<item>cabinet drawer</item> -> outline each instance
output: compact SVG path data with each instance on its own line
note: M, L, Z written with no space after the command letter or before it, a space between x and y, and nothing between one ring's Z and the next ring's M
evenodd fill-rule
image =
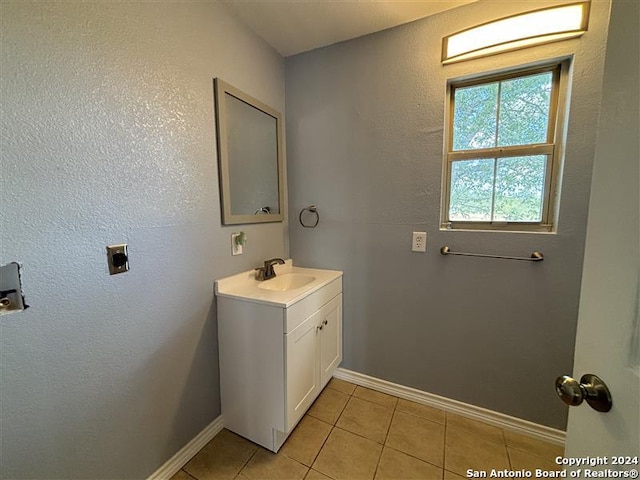
M306 319L311 315L317 311L337 295L342 292L342 279L341 276L307 297L291 306L286 310L284 330L285 334L292 331Z

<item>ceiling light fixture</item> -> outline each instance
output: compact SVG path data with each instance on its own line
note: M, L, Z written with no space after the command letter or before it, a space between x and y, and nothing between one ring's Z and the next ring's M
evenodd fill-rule
M537 10L504 18L464 30L443 38L442 63L446 64L499 53L580 36L587 32L590 2L581 2Z

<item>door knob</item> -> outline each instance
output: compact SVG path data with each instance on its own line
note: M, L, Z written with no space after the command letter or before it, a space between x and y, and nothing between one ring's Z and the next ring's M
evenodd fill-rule
M580 405L585 400L594 409L601 412L608 412L612 406L612 401L610 391L604 382L598 376L591 374L586 374L581 377L580 382L569 376L565 375L558 377L555 382L556 393L567 405L574 406Z

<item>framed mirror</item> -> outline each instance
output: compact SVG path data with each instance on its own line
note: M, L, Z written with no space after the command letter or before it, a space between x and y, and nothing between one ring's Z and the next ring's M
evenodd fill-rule
M284 199L282 127L281 114L268 106L217 78L214 82L216 109L216 125L222 217L222 224L227 225L272 222L283 221L283 207Z

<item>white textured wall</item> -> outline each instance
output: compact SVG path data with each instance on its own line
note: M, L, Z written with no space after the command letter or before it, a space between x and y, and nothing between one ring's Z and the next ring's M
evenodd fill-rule
M565 427L567 407L556 398L553 383L558 374L571 373L590 182L600 101L609 6L606 0L593 1L589 30L582 38L445 66L440 63L442 36L497 18L558 2L482 0L432 17L361 38L287 58L286 82L290 209L295 214L305 205L316 204L322 217L317 229L305 229L291 222L291 248L293 259L311 267L343 269L344 275L344 364L346 368L557 428ZM446 81L450 79L573 54L572 89L558 234L439 231ZM456 251L525 256L536 250L544 252L545 262L535 263L440 255L439 249L446 244ZM427 231L427 253L410 252L412 231Z
M244 256L230 257L230 233L236 229L220 227L212 78L219 77L280 111L284 111L284 68L282 58L214 2L11 2L1 1L1 108L2 112L0 262L21 261L28 311L0 317L0 478L145 478L220 414L216 326L213 280L257 265L262 259L287 255L286 223L245 227L249 240ZM131 272L109 277L104 246L122 242L129 243Z

